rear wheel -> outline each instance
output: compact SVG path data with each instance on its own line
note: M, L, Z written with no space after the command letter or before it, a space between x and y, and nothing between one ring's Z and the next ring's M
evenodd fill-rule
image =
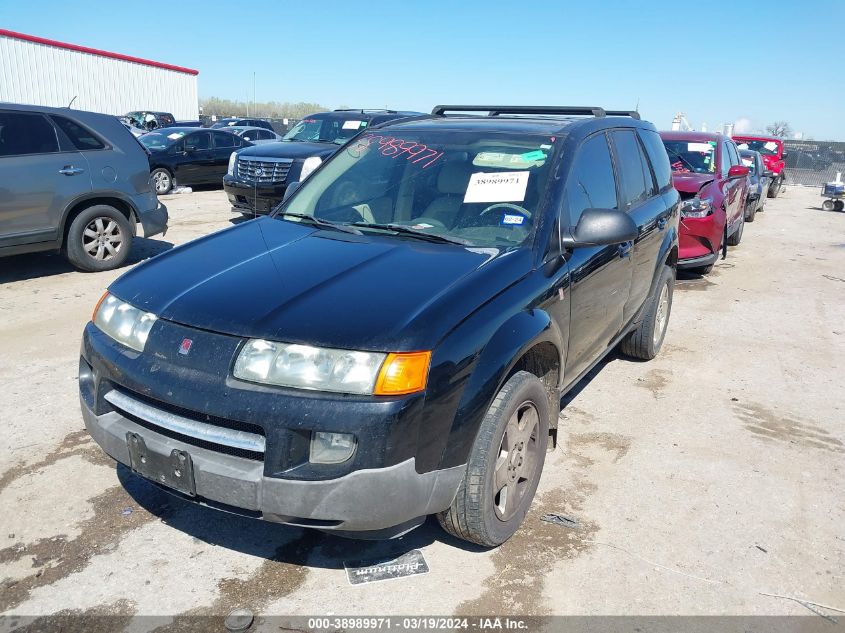
M619 346L622 353L630 357L645 360L650 360L657 356L665 338L672 304L675 276L674 270L668 266L664 266L652 297L650 297L641 322L638 327L625 337Z
M171 174L167 169L161 168L157 168L151 172L151 178L155 191L157 195L163 195L169 193L173 187L173 179Z
M845 207L845 203L841 200L836 200L834 203L833 207L834 211L841 212L842 212Z
M485 415L469 457L465 474L452 505L437 516L441 526L449 533L461 539L494 548L509 539L520 526L533 500L543 467L548 439L550 409L549 396L541 381L530 372L518 371L506 382Z
M114 269L124 264L130 252L133 236L129 220L116 208L106 205L95 205L84 210L74 218L68 230L65 246L66 257L78 269L89 272L94 272Z

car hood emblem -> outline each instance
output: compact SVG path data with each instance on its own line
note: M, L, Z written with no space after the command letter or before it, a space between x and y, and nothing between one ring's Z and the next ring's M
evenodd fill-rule
M181 343L179 348L178 353L182 355L186 355L190 352L193 342L190 338L184 338Z

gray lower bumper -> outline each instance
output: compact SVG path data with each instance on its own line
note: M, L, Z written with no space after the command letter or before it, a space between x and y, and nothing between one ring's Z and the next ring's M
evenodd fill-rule
M305 481L264 477L262 462L233 456L186 444L149 430L113 411L98 417L81 398L81 406L87 429L98 444L112 457L124 465L131 466L126 436L129 431L143 436L148 451L168 456L174 448L188 452L193 463L197 497L196 502L213 501L271 521L341 532L385 532L376 536L395 536L421 523L425 516L442 511L451 504L465 470L463 466L420 474L416 472L414 458L387 468L360 470L333 480ZM399 532L391 533L390 528L403 527Z
M139 213L139 220L142 226L144 237L148 238L159 234L164 235L168 228L168 222L169 216L168 211L165 205L159 202L156 208L151 210L146 211Z

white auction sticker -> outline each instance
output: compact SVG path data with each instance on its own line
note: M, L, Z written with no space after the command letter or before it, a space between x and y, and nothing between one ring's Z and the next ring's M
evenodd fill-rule
M516 172L498 172L494 173L482 172L472 174L470 178L463 203L508 202L520 202L524 200L530 172L526 171Z
M362 121L358 120L348 120L343 123L342 129L358 129L361 125Z
M708 143L690 142L688 144L688 152L710 152L715 148Z
M770 151L775 151L779 148L777 143L773 141L769 141L764 144L764 148Z

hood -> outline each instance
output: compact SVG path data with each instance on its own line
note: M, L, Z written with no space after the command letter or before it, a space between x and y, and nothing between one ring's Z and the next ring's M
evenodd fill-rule
M716 179L715 174L703 174L691 173L673 172L672 177L673 186L681 193L697 193L706 185Z
M234 335L341 348L380 351L430 349L448 332L491 297L491 288L504 289L530 270L531 258L528 249L501 254L495 249L474 249L389 236L356 235L265 217L199 239L155 257L119 278L109 289L116 296L159 317L189 326Z
M259 146L244 149L239 152L239 156L254 156L295 159L302 159L314 156L319 156L324 158L333 154L343 146L330 143L319 143L292 141L279 141L277 142L264 143Z

